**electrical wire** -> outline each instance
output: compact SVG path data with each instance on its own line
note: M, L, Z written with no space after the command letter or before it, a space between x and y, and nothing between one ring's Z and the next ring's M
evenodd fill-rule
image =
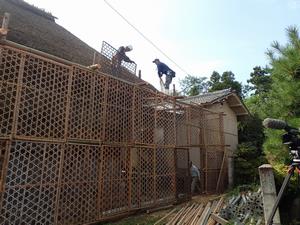
M114 11L128 24L137 32L147 41L157 50L161 53L172 62L181 70L185 73L188 74L190 74L184 69L177 63L165 53L153 42L146 36L127 19L126 18L126 17L121 14L118 10L105 0L103 1Z

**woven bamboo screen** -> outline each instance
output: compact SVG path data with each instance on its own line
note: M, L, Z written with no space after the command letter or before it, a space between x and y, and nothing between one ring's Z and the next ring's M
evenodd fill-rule
M176 99L102 73L93 71L78 65L61 62L28 51L4 42L0 47L0 195L0 224L84 224L107 219L113 216L130 212L134 210L168 203L190 198L189 159L189 147L197 146L203 157L203 190L209 192L226 187L226 174L222 120L222 116L205 110L198 106L180 103Z

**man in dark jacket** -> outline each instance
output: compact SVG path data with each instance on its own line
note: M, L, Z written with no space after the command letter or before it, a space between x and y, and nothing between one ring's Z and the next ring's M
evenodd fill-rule
M117 75L116 74L121 71L120 70L122 62L123 61L130 63L134 63L134 61L129 58L126 54L126 52L128 52L132 50L133 49L132 46L125 46L127 47L122 46L117 50L116 54L112 57L112 65L113 75Z
M165 88L166 89L168 90L173 78L175 77L175 72L172 70L165 64L159 61L161 60L158 59L156 59L152 62L155 63L157 65L158 73L159 78L161 79L162 75L164 74L166 75Z

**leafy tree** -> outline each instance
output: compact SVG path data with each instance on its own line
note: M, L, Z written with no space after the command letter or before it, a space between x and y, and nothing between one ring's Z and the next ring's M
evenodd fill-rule
M218 72L214 71L211 76L210 78L209 85L209 91L211 92L224 89L230 88L233 90L235 90L238 96L242 97L244 96L242 90L243 87L241 83L235 80L235 76L233 72L229 71L225 71L221 76Z
M258 167L263 164L267 162L264 156L259 152L258 151L257 147L254 146L252 142L244 142L240 144L239 143L237 151L235 153L235 161L234 165L235 169L234 168L235 174L235 184L238 185L248 184L259 183L259 180Z
M283 119L293 126L299 127L300 123L300 78L299 74L300 70L300 42L299 33L296 27L291 27L287 28L288 44L282 45L275 41L272 43L271 48L266 51L269 58L271 68L269 77L271 79L265 83L264 88L260 89L266 91L259 91L256 95L252 96L247 101L247 105L251 111L256 111L259 116L263 119L267 117ZM285 132L282 130L264 129L266 139L263 145L264 151L268 160L273 166L275 169L277 174L284 175L286 171L283 170L285 163L289 161L288 150L283 147L281 139L281 135ZM261 84L264 82L259 82L257 83Z
M251 72L250 77L252 77L246 81L252 86L246 85L248 89L248 92L253 91L254 91L249 98L245 99L245 102L248 108L252 114L256 114L259 118L264 118L268 116L264 113L268 111L264 109L268 107L269 98L268 94L271 89L272 79L270 75L271 69L267 67L263 68L259 66L257 66L253 68L253 72Z
M236 179L235 181L236 185L255 183L258 183L259 179L258 168L261 164L263 164L267 162L263 153L262 149L264 138L263 128L261 119L255 114L254 115L239 123L238 135L239 139L239 143L237 151L235 153L235 175Z
M180 85L182 92L186 95L191 96L200 95L198 94L203 93L207 92L208 88L208 84L206 80L208 78L204 77L200 77L189 75L188 75L182 80L180 80Z
M275 41L267 52L267 54L269 57L272 68L271 76L272 78L272 87L270 92L268 96L269 100L269 110L273 117L280 117L286 119L300 116L300 106L299 108L300 100L300 79L299 73L300 69L300 43L299 34L297 28L293 27L289 27L287 30L289 41L285 46L280 45L279 43Z
M257 66L253 68L253 72L250 75L251 78L246 81L251 84L252 84L249 89L254 91L254 94L263 94L269 91L271 87L271 78L269 74L270 70L269 68L262 68L259 66Z

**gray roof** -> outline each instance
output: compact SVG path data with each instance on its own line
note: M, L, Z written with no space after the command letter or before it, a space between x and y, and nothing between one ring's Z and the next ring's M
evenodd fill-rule
M182 101L187 103L191 102L199 104L211 104L215 102L219 101L234 93L231 89L222 89L224 90L219 90L217 91L200 94L201 95L187 97L181 100Z
M245 118L245 116L249 116L250 114L247 108L242 101L235 92L230 89L224 89L222 90L215 91L213 92L205 93L195 96L186 97L186 98L179 100L188 103L192 103L199 104L205 107L211 105L215 103L226 101L229 107L234 111L238 118L238 120Z

